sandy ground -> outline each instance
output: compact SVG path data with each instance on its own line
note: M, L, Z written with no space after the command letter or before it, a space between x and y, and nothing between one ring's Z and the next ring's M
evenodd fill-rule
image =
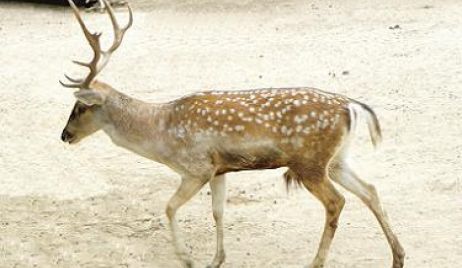
M346 94L371 105L379 115L384 131L384 142L378 151L373 150L363 124L352 153L358 172L378 188L395 230L407 252L406 267L456 267L462 265L462 128L461 124L462 86L462 4L458 1L380 1L251 1L169 1L131 0L135 13L135 25L100 79L133 96L152 101L165 101L201 89L237 89L267 87L312 86ZM70 60L90 57L90 52L69 9L54 7L1 2L0 10L0 267L178 267L173 251L164 213L165 204L179 183L179 177L167 168L114 146L104 134L99 133L76 146L65 145L58 139L74 101L70 90L62 88L57 82L64 73L81 74L81 69L72 65ZM225 217L227 257L224 267L304 267L314 255L322 230L324 213L321 204L305 190L286 192L281 178L282 170L237 173L229 175ZM386 241L371 213L351 194L346 193L347 201L326 267L391 267L391 256ZM179 216L186 240L198 267L204 267L213 257L215 240L209 193L207 187L180 211ZM110 32L107 17L96 13L85 15L91 27Z

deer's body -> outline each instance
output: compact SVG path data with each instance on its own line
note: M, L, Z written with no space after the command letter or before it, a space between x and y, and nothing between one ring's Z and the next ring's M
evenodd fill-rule
M218 175L232 171L276 168L295 165L301 158L310 163L321 162L325 165L341 146L350 129L350 105L357 105L345 97L310 88L264 89L236 91L221 91L199 92L168 103L158 104L149 104L129 97L112 89L107 85L97 82L103 87L112 92L106 102L104 117L111 123L102 128L112 139L115 144L126 148L152 160L168 165L181 174L194 173Z
M217 239L217 250L210 267L220 267L225 258L224 244L223 212L225 197L225 174L234 171L288 167L284 175L288 184L295 181L311 192L325 206L326 216L324 230L317 253L310 267L315 268L323 267L336 229L338 220L345 201L332 182L334 181L360 198L375 215L390 245L393 255L393 268L403 268L404 251L391 229L374 187L361 180L349 167L345 160L351 134L355 128L358 115L366 115L372 141L375 145L381 138L380 126L375 114L367 105L346 97L311 88L265 89L256 90L199 92L164 104L150 104L127 96L108 85L94 79L107 63L111 55L121 44L124 34L132 22L131 8L129 22L125 28L120 28L107 1L103 0L113 24L115 40L110 48L105 51L100 48L100 35L89 33L73 2L68 0L94 53L91 63L75 62L91 69L85 79L73 79L66 76L73 84L62 84L67 87L80 89L75 93L77 101L62 135L63 142L76 143L100 129L107 133L115 144L150 159L165 164L182 176L181 184L167 205L166 213L169 220L176 254L185 266L192 267L192 262L184 247L175 216L178 209L189 200L207 183L211 186L213 214L216 223Z

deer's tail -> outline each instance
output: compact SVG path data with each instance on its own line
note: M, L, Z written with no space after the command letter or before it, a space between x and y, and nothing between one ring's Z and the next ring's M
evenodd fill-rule
M380 124L376 114L369 106L356 100L351 100L353 101L349 104L350 122L350 131L353 132L355 131L357 123L359 116L364 116L366 120L368 126L370 137L374 147L378 146L382 140L382 136Z

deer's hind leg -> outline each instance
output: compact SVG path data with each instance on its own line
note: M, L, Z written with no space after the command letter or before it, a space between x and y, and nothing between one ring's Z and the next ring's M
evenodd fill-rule
M321 167L297 169L295 172L298 180L322 203L325 209L325 223L323 232L316 256L309 267L312 268L318 268L323 267L329 251L330 246L334 236L337 226L339 217L345 202L343 195L337 191L327 176L327 169L321 166Z
M361 199L369 209L373 212L383 231L391 248L393 256L393 268L402 268L404 264L404 251L398 239L391 229L388 219L379 199L377 192L374 186L363 181L359 177L345 162L334 162L329 169L329 175L331 179Z

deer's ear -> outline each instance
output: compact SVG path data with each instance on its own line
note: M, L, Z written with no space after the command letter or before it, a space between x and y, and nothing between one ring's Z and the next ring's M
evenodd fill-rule
M92 89L88 90L80 90L74 93L74 96L80 101L86 105L90 106L95 105L101 105L103 104L105 100L105 96L100 92L96 90L90 90Z

